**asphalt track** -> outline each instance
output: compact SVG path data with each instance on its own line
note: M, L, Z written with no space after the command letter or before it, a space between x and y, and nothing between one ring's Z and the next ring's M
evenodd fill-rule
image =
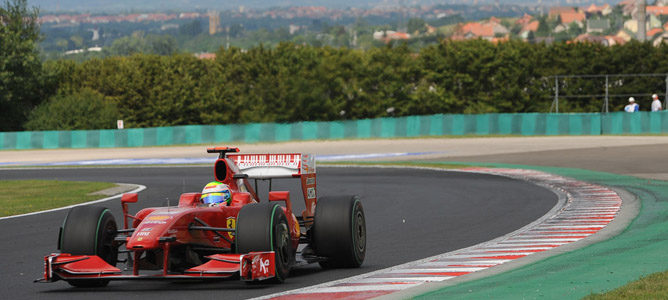
M128 299L139 298L162 299L208 299L212 298L229 299L250 298L293 289L360 274L466 247L509 233L535 220L547 212L556 202L556 194L527 182L496 176L469 173L383 168L334 168L320 167L318 177L319 195L356 194L361 195L367 219L368 245L367 259L361 269L322 270L316 265L296 269L285 283L278 285L269 284L247 285L241 282L225 281L206 283L181 283L146 281L125 281L113 282L107 287L99 289L72 288L66 282L38 284L31 282L42 275L42 260L44 255L56 251L57 231L66 213L62 211L10 219L0 220L0 254L0 290L4 299L89 299L93 298ZM0 180L15 179L46 179L121 182L146 185L147 189L140 193L140 201L133 209L177 203L179 193L197 191L213 177L211 167L164 167L160 168L83 168L28 170L0 170ZM296 181L274 181L274 189L288 189L297 196ZM120 222L120 204L113 200L103 205L110 208ZM294 201L295 210L301 211L304 202Z

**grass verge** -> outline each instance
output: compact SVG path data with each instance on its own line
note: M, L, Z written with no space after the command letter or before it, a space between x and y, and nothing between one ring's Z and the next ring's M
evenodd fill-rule
M668 271L664 271L641 277L640 279L606 293L598 294L592 294L582 299L587 300L596 300L619 299L668 299Z
M43 180L4 180L0 182L0 217L8 216L27 213L61 207L86 202L103 198L103 196L88 194L115 186L115 183Z

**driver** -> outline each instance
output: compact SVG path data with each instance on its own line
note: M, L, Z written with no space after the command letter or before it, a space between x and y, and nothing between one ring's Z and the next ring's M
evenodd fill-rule
M231 200L231 192L229 186L223 183L216 181L214 181L207 184L202 191L201 201L205 204L209 206L216 206L220 205L223 206L228 205Z

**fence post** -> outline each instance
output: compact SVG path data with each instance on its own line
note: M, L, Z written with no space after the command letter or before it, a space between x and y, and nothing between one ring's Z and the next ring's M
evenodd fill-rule
M664 110L668 109L668 78L668 74L666 74L666 88L664 98L664 104L663 108Z
M554 102L556 107L556 113L559 113L559 102L558 95L559 91L558 76L555 76L555 98Z
M605 113L608 113L609 111L609 75L606 75L605 80L606 87L605 85L605 105L604 103L605 109Z

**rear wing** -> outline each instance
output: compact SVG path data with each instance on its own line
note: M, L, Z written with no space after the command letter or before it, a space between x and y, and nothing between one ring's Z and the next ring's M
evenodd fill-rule
M315 156L311 154L291 153L286 153L282 154L228 154L227 157L235 162L241 173L246 174L249 179L300 178L306 210L302 212L302 217L306 220L314 216L317 201L316 186L316 169Z
M303 220L308 222L314 215L317 202L316 181L316 168L315 155L311 154L293 153L267 154L238 154L239 148L223 147L208 148L207 153L219 153L219 157L214 167L214 173L217 180L222 181L227 178L227 174L231 171L226 161L230 161L234 163L233 174L241 175L249 179L260 180L282 178L299 178L301 182L302 191L305 203L305 209L302 213ZM226 166L220 170L219 166Z
M284 154L228 154L227 157L233 160L242 173L248 175L248 178L253 179L291 178L316 173L315 156L310 154L290 153Z

